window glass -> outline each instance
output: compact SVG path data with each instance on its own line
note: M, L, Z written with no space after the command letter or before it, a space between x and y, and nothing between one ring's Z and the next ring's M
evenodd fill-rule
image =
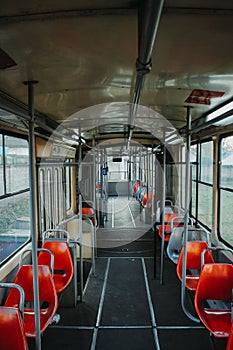
M54 217L55 224L56 226L59 222L59 208L60 204L59 197L59 170L60 169L56 168L54 170L54 206L55 206L54 210L55 218Z
M0 263L1 263L30 238L30 209L29 178L29 155L28 143L26 140L6 135L0 135L0 178L1 176L0 194L2 197L0 201L1 212L0 219Z
M197 153L197 145L192 145L190 149L190 160L192 175L192 179L195 180L196 180L196 169Z
M182 209L183 208L185 208L186 200L186 195L185 197L186 190L185 192L186 180L186 166L183 164L179 166L180 174L180 180L181 178L180 187L181 204Z
M200 177L200 181L208 183L213 183L213 143L211 140L210 142L206 142L201 144L200 153L201 158Z
M4 176L3 159L3 137L0 133L0 196L4 194Z
M232 222L232 218L233 188L233 136L229 136L222 139L220 145L220 154L219 189L220 202L219 225L219 232L222 238L233 246Z
M5 144L5 158L6 180L6 189L7 193L17 192L29 187L29 168L28 164L29 164L28 142L25 140L10 136L4 136Z
M231 189L233 189L233 136L228 136L230 137L223 138L221 142L220 155L220 161L221 159L220 166L220 185L221 187L225 187Z
M66 206L66 210L69 210L71 207L71 167L67 166L65 168L65 192Z
M212 227L212 205L213 191L213 187L199 183L198 186L198 220L210 228Z
M220 223L219 228L221 233L221 237L226 241L232 245L233 245L232 221L232 210L233 196L233 192L222 190L220 192Z
M47 207L47 211L49 226L47 227L52 228L52 220L53 219L52 214L52 204L53 206L52 199L52 174L51 169L47 169Z
M190 175L192 180L192 185L191 183L192 189L192 194L191 201L192 199L191 206L191 213L195 218L196 214L196 204L197 206L196 199L196 191L197 181L196 183L197 178L196 174L197 168L197 144L193 145L192 145L190 149L190 157L191 171Z
M191 212L194 217L195 217L196 213L196 182L194 181L192 181L192 201Z
M40 218L41 232L44 232L46 229L46 223L45 206L45 178L44 169L40 169L39 172L39 185L40 203L39 201L40 209Z
M29 225L30 221L30 213L29 192L25 192L8 197L1 200L0 230L0 263L12 253L29 239L30 233L30 229Z
M181 154L181 161L182 163L180 168L181 170L181 183L180 187L181 197L181 207L184 208L185 208L185 195L186 175L186 167L185 160L186 162L185 152L186 148L183 146L182 145Z

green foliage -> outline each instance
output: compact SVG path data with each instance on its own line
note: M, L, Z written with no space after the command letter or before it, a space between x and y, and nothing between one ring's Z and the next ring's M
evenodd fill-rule
M25 198L14 202L15 203L9 203L6 207L2 207L1 209L0 222L0 233L2 233L8 229L10 229L19 218L27 216L28 218L29 214L29 198Z

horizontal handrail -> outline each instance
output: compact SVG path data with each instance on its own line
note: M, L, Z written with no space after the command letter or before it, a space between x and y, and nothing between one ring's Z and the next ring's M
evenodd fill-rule
M77 214L72 215L71 217L69 217L62 221L58 224L56 226L58 227L66 224L67 223L76 219L78 219L81 217Z
M51 273L53 277L54 271L54 255L52 251L46 248L37 248L37 252L43 251L49 253L51 257L50 262ZM32 249L25 249L22 253L20 257L19 264L19 266L22 266L23 264L23 257L26 252L30 252L32 255Z
M66 242L69 242L70 238L70 235L68 231L64 229L54 228L56 229L48 229L42 233L42 241L44 244L44 241L50 239L50 238L54 240L54 238L64 240L65 238ZM52 236L48 236L46 239L46 236L49 232L54 233L54 237ZM55 235L58 234L59 234L59 237Z
M201 254L201 270L205 264L205 253L209 250L218 251L216 252L221 251L227 251L231 253L233 256L233 250L229 248L221 247L208 247L204 249Z
M20 285L13 283L0 283L0 288L14 288L18 290L20 295L19 302L19 309L23 320L24 316L24 308L25 294L23 289Z

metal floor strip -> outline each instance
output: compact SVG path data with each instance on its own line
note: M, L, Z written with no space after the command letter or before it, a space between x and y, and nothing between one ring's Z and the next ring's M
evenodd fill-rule
M95 350L96 346L97 337L98 333L98 327L99 329L102 314L103 306L106 290L108 276L109 272L110 262L110 258L108 258L108 260L105 273L104 281L101 296L98 311L95 328L94 327L93 335L92 339L91 350Z
M156 322L154 310L152 301L150 291L149 286L146 269L145 262L144 258L141 258L143 271L144 275L145 284L147 295L148 303L150 311L151 316L151 320L153 329L153 332L155 344L157 350L160 350L160 347L158 334L156 326Z

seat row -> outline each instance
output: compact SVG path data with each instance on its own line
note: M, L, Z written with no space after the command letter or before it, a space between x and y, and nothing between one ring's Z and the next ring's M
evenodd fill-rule
M38 250L38 269L37 267L40 310L40 331L42 334L52 321L56 313L58 306L58 297L63 290L67 287L73 277L74 271L73 262L69 247L69 239L68 232L64 230L48 230L43 235L43 241L42 248ZM19 349L26 350L28 349L26 337L36 337L33 280L33 265L23 263L23 257L28 250L25 250L21 256L18 270L14 279L13 283L1 283L0 287L9 288L9 292L6 298L4 305L0 307L0 349L14 350ZM14 329L14 337L9 335Z
M229 337L227 346L227 350L233 349L233 326L232 322L233 304L233 273L232 256L227 258L225 254L221 257L225 257L223 262L219 262L217 258L224 251L228 251L233 254L232 250L227 248L210 246L208 232L201 228L194 227L192 223L188 227L188 235L185 249L183 245L184 231L184 225L182 217L170 214L171 219L167 221L164 230L167 230L167 250L168 256L173 262L177 264L176 269L178 278L182 281L182 270L184 265L186 267L185 276L185 287L194 293L194 304L196 312L199 318L208 330L217 338L225 338ZM186 255L186 261L185 265L183 264L184 256L184 252Z
M138 180L132 184L132 196L136 198L139 202L143 208L151 208L152 204L152 192L151 188L149 188L141 182Z

